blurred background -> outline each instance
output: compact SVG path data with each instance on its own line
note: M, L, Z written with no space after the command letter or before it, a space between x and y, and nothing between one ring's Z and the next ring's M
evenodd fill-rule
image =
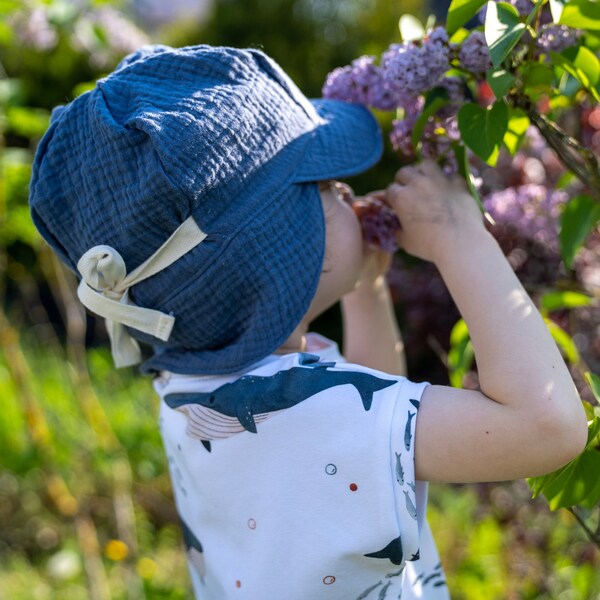
M127 2L91 0L0 0L0 375L0 598L13 600L54 599L183 599L191 596L178 524L156 422L157 404L150 382L132 370L114 371L102 322L85 315L74 294L74 276L59 265L31 225L27 204L28 186L34 149L48 125L51 109L92 88L95 80L109 73L124 55L149 42L178 46L201 43L261 48L278 61L309 97L319 96L327 73L363 54L380 54L390 43L399 42L398 19L407 12L425 21L430 13L443 20L449 2L413 0L133 0ZM526 482L431 487L430 517L454 599L531 599L592 600L600 598L600 554L567 511L551 513L543 499L532 501ZM447 385L450 331L460 316L434 267L398 254L389 277L408 352L409 377ZM566 271L557 252L555 217L543 214L536 235L530 234L536 194L517 192L502 201L513 207L513 221L494 230L511 263L534 298L551 289L578 289L597 298L600 294L600 233L593 232L571 270ZM492 187L550 186L557 171L556 159L533 135L518 156L503 161L486 179ZM597 307L550 311L550 317L571 335L577 357L592 372L600 372L600 318ZM358 194L387 185L400 163L388 144L381 166L351 182ZM600 147L600 112L591 108L577 116L582 135L597 152ZM315 322L315 329L341 343L340 317L337 306ZM476 371L467 369L462 377L464 386L477 387ZM588 388L582 383L579 393L593 402ZM380 114L384 128L391 116ZM579 388L581 370L573 370Z

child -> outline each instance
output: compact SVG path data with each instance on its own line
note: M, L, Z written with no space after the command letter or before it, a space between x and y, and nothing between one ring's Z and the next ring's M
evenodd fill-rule
M277 65L260 51L200 46L176 50L160 45L131 55L93 90L56 111L36 154L30 197L33 219L46 241L81 278L78 293L85 306L106 319L117 366L135 364L141 356L134 338L152 344L154 352L142 369L156 375L155 387L161 398L160 426L169 463L197 599L301 600L318 599L448 598L448 590L426 519L427 481L469 482L508 479L541 474L562 466L581 452L586 438L586 420L570 375L543 321L482 222L481 215L459 179L448 180L432 162L401 169L384 194L403 225L397 240L407 252L436 264L469 327L477 359L482 392L412 382L404 377L403 353L384 277L390 257L363 248L358 221L333 180L352 175L375 165L381 153L381 136L375 121L365 108L336 101L307 100ZM333 342L307 332L312 319L341 298L345 330L345 360Z

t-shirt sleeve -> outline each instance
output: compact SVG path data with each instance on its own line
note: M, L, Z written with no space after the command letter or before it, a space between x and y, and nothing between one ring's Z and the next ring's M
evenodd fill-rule
M405 560L417 560L419 556L419 545L420 531L425 520L427 497L427 484L416 480L415 474L414 445L416 426L422 394L429 382L416 383L404 378L399 386L391 422L390 441L390 459L397 518L402 541L403 553Z

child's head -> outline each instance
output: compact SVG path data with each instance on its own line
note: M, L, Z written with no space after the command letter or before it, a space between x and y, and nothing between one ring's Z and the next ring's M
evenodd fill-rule
M112 321L113 348L127 346L128 336L113 325L124 321L129 335L153 345L156 353L145 365L146 369L212 374L235 372L268 355L284 342L309 309L321 275L325 240L323 209L318 182L355 174L370 168L380 157L382 142L375 119L362 107L332 100L308 101L277 65L260 51L201 46L176 49L160 46L140 50L123 61L111 75L98 82L96 88L54 112L52 122L36 153L30 194L31 214L40 232L65 263L87 281L80 296L89 308ZM168 251L151 266L144 279L129 286L118 282L153 255L177 231ZM133 321L122 317L115 301L161 311L162 315L132 309Z

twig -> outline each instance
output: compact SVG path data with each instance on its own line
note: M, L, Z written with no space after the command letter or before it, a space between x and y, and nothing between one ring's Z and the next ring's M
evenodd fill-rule
M590 540L600 549L600 535L591 530L580 515L576 512L575 507L571 507L566 509L573 514L579 524L583 529L587 535Z
M597 159L591 151L565 132L547 117L528 106L526 111L533 124L535 125L552 149L556 151L560 159L590 190L597 200L600 200L600 172Z

